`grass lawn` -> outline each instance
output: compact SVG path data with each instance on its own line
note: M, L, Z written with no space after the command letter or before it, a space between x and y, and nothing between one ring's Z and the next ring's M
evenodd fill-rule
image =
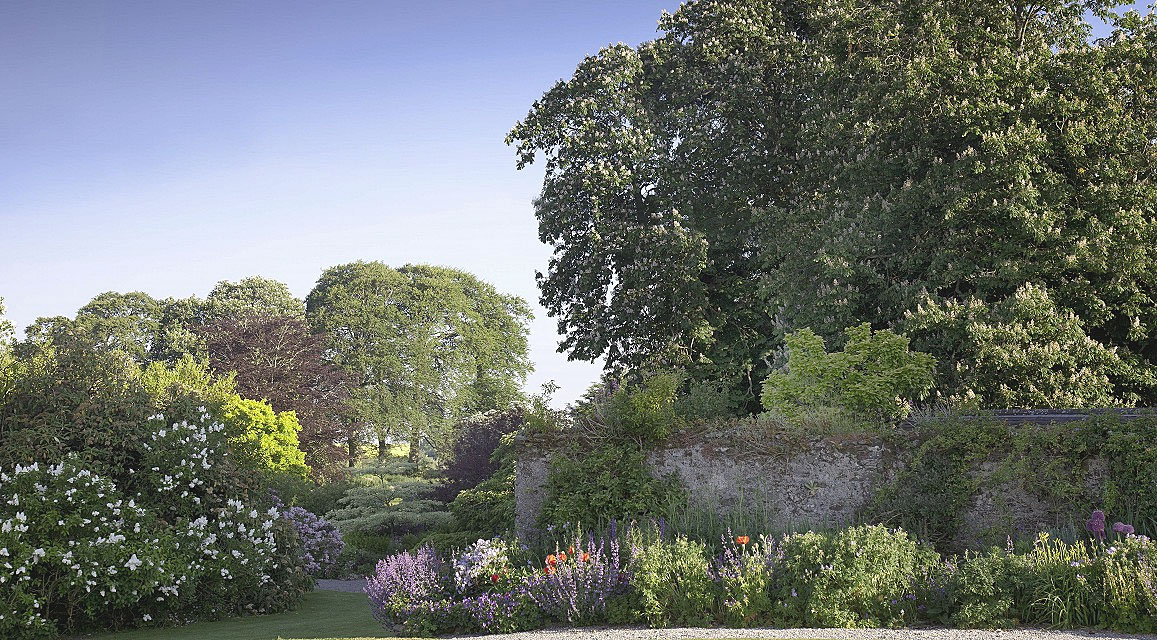
M213 622L196 623L183 627L155 628L111 633L82 637L86 640L337 640L355 640L396 637L387 632L372 617L367 596L363 594L326 591L315 591L306 595L301 607L293 611L271 615L234 618Z

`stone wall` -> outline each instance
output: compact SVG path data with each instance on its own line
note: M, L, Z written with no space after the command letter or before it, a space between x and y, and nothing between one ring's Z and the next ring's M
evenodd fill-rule
M719 513L750 507L755 501L780 531L809 526L830 527L856 523L858 512L872 501L878 490L904 468L902 450L874 436L846 436L758 447L738 445L731 441L714 442L709 439L660 447L648 453L648 463L657 475L675 474L687 490L690 502L713 507ZM995 541L994 531L1034 532L1058 525L1059 516L1050 505L1034 496L1031 491L1002 476L998 465L984 464L973 470L983 487L964 519L969 525L959 532L953 546L973 547ZM516 531L522 537L533 535L543 503L551 446L540 441L521 448L516 470ZM1086 487L1090 496L1099 495L1106 473L1101 461L1091 460L1086 468Z

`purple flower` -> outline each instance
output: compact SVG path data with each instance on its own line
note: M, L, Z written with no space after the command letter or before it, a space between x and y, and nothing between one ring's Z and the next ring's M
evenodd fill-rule
M1087 531L1091 533L1099 540L1104 539L1106 526L1105 516L1104 512L1098 509L1092 512L1091 518L1087 521L1085 527Z
M1113 531L1119 534L1124 535L1130 535L1134 533L1134 526L1120 522L1116 522L1112 527Z

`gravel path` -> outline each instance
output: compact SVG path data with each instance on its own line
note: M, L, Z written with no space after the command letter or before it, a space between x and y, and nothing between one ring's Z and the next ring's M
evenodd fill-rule
M678 639L808 639L841 640L1068 640L1096 638L1112 638L1157 640L1157 635L1134 635L1095 631L1054 631L1035 629L1022 629L1006 631L986 631L947 629L718 629L687 628L655 629L593 628L578 630L549 630L485 636L493 640L655 640Z
M345 580L321 579L317 580L317 589L324 590L357 593L364 593L365 579Z

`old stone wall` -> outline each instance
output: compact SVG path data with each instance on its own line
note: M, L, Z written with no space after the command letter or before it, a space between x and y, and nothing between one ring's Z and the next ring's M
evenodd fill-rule
M669 445L650 451L647 460L653 472L659 475L674 474L687 490L689 501L710 507L720 514L757 505L764 517L770 516L776 530L787 530L810 526L831 527L857 523L859 512L873 500L879 490L904 468L903 453L898 447L873 436L846 436L753 449L730 442L718 444L709 440ZM994 542L994 531L1036 532L1059 524L1054 508L1012 479L1004 479L999 465L981 464L973 472L982 487L964 519L967 525L957 532L956 547L973 547ZM544 499L551 447L542 443L521 447L516 469L516 530L521 537L533 536ZM1089 495L1098 495L1104 482L1105 468L1099 460L1091 460L1086 468L1086 485Z

